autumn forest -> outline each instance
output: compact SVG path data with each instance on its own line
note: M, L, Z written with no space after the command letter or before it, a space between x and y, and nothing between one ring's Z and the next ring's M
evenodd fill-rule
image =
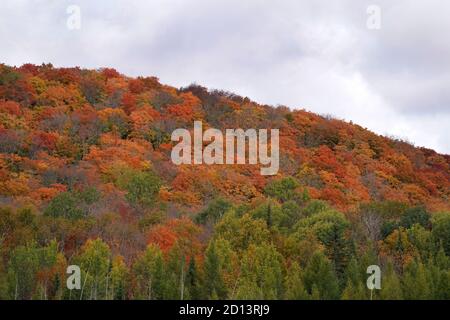
M55 68L51 64L12 66L0 64L0 299L75 299L111 300L115 299L450 299L450 157L393 137L380 136L356 124L325 115L318 115L299 108L263 105L233 93L208 89L196 84L180 88L164 85L155 77L128 77L111 68L92 70L77 68ZM260 175L260 165L174 165L170 159L172 147L171 134L177 128L193 129L193 121L202 121L203 126L223 130L229 128L280 129L279 173L273 176ZM381 289L368 290L366 268L371 265L380 266L382 272ZM81 268L81 288L69 290L66 284L70 264Z

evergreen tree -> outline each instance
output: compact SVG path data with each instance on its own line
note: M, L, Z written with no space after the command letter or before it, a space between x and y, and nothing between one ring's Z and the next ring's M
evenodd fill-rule
M225 299L227 294L225 285L224 285L222 276L221 271L219 258L216 249L216 245L213 240L208 247L205 254L205 261L204 265L205 271L205 293L208 298L213 298L214 294L220 299Z
M399 278L394 269L393 264L389 262L384 273L383 272L380 294L380 299L385 300L399 300L403 299L403 296L401 284Z
M305 270L303 279L306 288L309 293L314 295L318 295L321 299L330 300L339 298L339 289L338 280L332 266L331 262L325 257L323 253L316 251L313 255ZM315 288L316 292L312 289Z
M202 289L201 280L199 276L196 264L195 259L194 257L191 257L186 278L188 297L188 299L195 300L202 299L203 295L202 294Z
M365 280L361 275L361 270L357 261L355 258L352 258L347 267L345 274L346 284L344 290L342 294L342 299L349 300L363 300L367 299L367 290Z
M432 291L433 288L430 285L430 280L429 275L422 262L418 262L414 260L406 266L404 272L402 281L403 293L404 298L408 300L424 300L431 299Z
M302 273L298 263L294 262L290 267L287 273L285 280L285 288L286 290L284 295L285 299L292 300L306 300L310 299L310 295L307 292L304 286L302 278Z
M264 299L278 299L282 298L283 286L283 272L282 268L283 262L282 257L273 245L263 244L259 246L251 245L243 255L241 263L241 277L249 282L254 282L261 290Z

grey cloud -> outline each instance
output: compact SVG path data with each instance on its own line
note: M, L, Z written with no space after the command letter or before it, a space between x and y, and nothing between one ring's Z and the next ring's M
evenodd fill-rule
M0 4L0 39L4 45L0 49L0 61L11 64L51 62L58 66L78 65L88 68L111 66L128 75L155 75L168 84L183 86L195 81L209 87L229 90L248 96L261 103L284 104L293 107L305 107L314 112L329 113L361 124L381 134L386 133L405 136L418 144L450 153L448 124L450 105L450 39L444 35L450 30L450 3L444 0L415 1L399 0L356 1L348 0L337 1L313 0L308 1L230 0L199 0L105 1L3 0ZM82 12L82 29L72 32L66 28L66 7L74 3L80 5ZM367 7L375 3L382 8L382 29L375 31L366 29Z

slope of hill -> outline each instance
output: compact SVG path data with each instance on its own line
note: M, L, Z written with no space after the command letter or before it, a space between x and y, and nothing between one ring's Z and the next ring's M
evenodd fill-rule
M448 299L450 280L448 256L450 252L450 157L424 148L416 148L409 143L377 135L357 125L305 111L257 104L250 100L227 92L209 90L197 85L179 89L161 84L156 77L129 78L112 69L91 70L28 65L18 67L0 65L0 247L3 259L0 263L0 298L69 298L69 291L63 288L66 264L74 263L86 267L95 261L95 275L83 273L88 279L84 298L179 298L181 280L189 298L368 298L363 272L349 273L371 262L382 266L391 282L389 289L379 291L379 298L413 298L420 294ZM224 130L228 128L280 129L280 170L277 176L261 176L257 165L174 165L170 159L172 131L178 128L192 129L194 120L201 120L204 126ZM439 270L439 278L423 293L411 289L411 281L433 276L431 270ZM148 280L153 278L157 285L147 288Z

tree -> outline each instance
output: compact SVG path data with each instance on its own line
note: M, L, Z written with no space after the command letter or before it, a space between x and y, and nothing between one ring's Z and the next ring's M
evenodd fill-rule
M39 268L39 254L35 243L31 243L30 245L17 247L11 254L8 270L9 288L10 297L15 300L22 300L31 299L35 289L36 283L36 274Z
M106 297L107 287L107 277L109 277L110 258L111 256L110 250L107 244L100 239L94 239L96 240L89 239L84 245L80 254L76 259L82 271L82 288L80 294L80 299L86 298L91 300L95 300Z
M450 256L450 212L441 212L434 214L432 222L433 226L432 231L433 236L436 242L442 244L442 245L447 256Z
M128 280L128 270L126 265L122 256L116 256L113 260L110 275L110 282L111 284L107 287L108 293L105 298L107 299L111 298L115 300L123 300L127 298Z
M117 182L119 186L123 188L127 191L126 198L130 203L136 206L151 207L154 205L157 195L161 186L161 181L157 175L151 171L129 171L128 174L121 176Z
M381 290L380 291L380 299L385 300L399 300L403 299L403 295L400 280L394 269L393 264L389 262L384 273L383 273Z
M46 247L38 248L39 264L39 269L37 273L38 289L39 292L38 297L45 300L54 298L62 295L65 276L66 259L62 253L58 252L58 243L53 239Z
M345 233L350 224L342 213L332 210L325 210L299 221L295 227L297 232L295 234L298 239L303 239L311 230L325 246L328 257L331 259L338 274L342 275L348 262L350 255L350 244L346 238Z
M161 299L164 297L165 285L165 278L164 276L165 270L163 258L161 250L157 246L150 244L142 255L137 258L133 266L133 273L135 277L136 288L135 289L135 297L139 299L145 299L149 300L156 299Z
M210 222L214 224L221 219L224 214L232 207L232 204L228 201L222 198L218 198L213 200L209 203L207 208L202 211L196 216L195 220L197 223L204 224Z
M95 202L99 200L100 196L99 192L94 188L90 187L81 192L74 192L70 191L62 192L55 196L50 202L47 207L44 211L44 215L52 217L62 217L73 220L80 219L84 217L88 214L90 205L94 204Z
M204 265L205 273L205 293L208 298L216 297L219 299L225 299L227 293L226 288L223 282L219 257L216 250L216 245L213 240L209 245L205 253L205 261Z
M191 257L186 277L187 289L187 298L191 300L195 300L202 299L203 296L202 291L202 282L198 271L196 262L194 257Z
M331 262L320 252L316 252L312 257L304 272L303 280L306 289L309 294L316 295L318 299L330 300L339 299L339 289L338 280L332 266Z
M275 180L271 182L266 186L264 190L265 194L278 200L284 202L291 200L295 200L301 202L307 200L303 194L297 192L297 188L299 187L299 183L292 177L287 177L279 180Z
M243 254L241 264L241 281L245 282L243 283L252 282L258 287L263 299L278 299L282 298L283 288L283 261L282 257L273 245L265 244L260 245L250 245L248 249Z
M430 285L429 275L425 267L422 262L414 260L406 266L403 276L402 280L403 294L404 298L408 300L427 300L432 298L431 294L433 289Z
M345 276L346 284L342 294L342 299L347 300L363 300L367 299L367 290L365 280L362 276L361 269L356 259L352 258L349 263L347 267L345 272Z
M426 209L423 207L413 207L415 208L410 208L406 210L400 221L400 225L407 229L411 227L415 224L419 224L427 229L430 225L430 216Z
M229 211L215 227L215 231L216 237L221 237L225 239L229 239L230 243L235 250L244 250L251 244L257 245L269 240L270 238L270 234L265 221L259 219L253 220L249 214L245 214L239 218L235 216L235 212Z
M306 300L310 299L310 295L307 292L303 283L302 279L303 275L298 263L293 262L288 271L285 280L285 292L284 297L288 300Z

